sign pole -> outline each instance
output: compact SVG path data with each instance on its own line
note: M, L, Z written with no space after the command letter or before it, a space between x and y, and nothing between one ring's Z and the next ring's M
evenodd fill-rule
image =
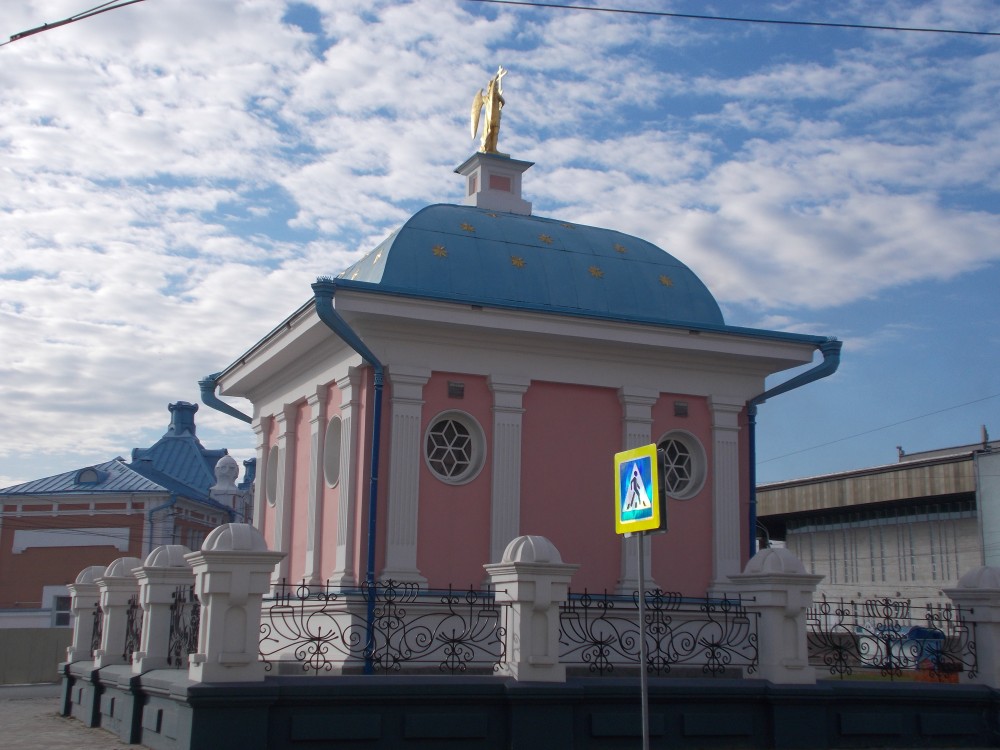
M649 721L645 601L645 552L647 531L667 531L666 500L661 469L662 457L655 443L615 453L615 529L617 533L636 540L638 582L639 662L641 694L642 750L650 750Z
M649 729L648 680L647 669L647 662L645 608L645 580L644 551L646 540L646 532L636 532L637 541L636 545L638 562L638 601L640 669L641 703L642 725L642 750L650 750Z

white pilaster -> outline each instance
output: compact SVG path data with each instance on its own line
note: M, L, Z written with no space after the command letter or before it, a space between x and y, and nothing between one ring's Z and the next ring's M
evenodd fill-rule
M654 391L630 387L622 387L619 391L619 399L622 406L623 437L621 450L628 450L652 443L652 408L659 395ZM622 538L620 568L620 576L615 593L630 594L638 590L638 566L636 546L640 541L640 537L634 535L628 538ZM651 545L648 541L643 546L645 572L651 571ZM658 587L650 578L645 581L644 588L647 590Z
M746 403L738 398L713 395L710 399L713 441L712 461L713 491L713 563L712 586L719 594L726 590L730 576L741 574L741 524L739 486L739 417Z
M319 583L322 579L320 568L320 551L322 547L323 501L324 490L323 458L327 410L326 406L326 386L320 386L306 399L310 409L310 458L306 542L304 576L309 583Z
M499 563L508 543L519 535L520 519L521 451L523 408L523 397L530 384L530 378L491 376L487 382L493 395L493 450L491 492L490 563Z
M417 569L417 539L419 504L419 468L423 453L421 443L421 424L423 400L423 387L430 378L430 369L395 366L388 374L391 387L391 449L388 493L386 561L380 578L422 583L426 580Z
M344 586L354 585L358 582L355 569L355 527L357 516L357 480L355 474L355 463L358 452L358 430L356 417L360 408L359 395L360 373L358 368L350 367L347 376L338 380L337 385L341 392L340 413L342 422L340 468L340 480L338 486L338 520L334 569L330 577L331 583Z
M277 472L275 507L275 531L274 538L280 552L286 554L275 567L274 579L276 583L288 577L290 568L288 556L291 548L292 518L292 499L294 483L295 449L295 436L297 407L293 405L286 405L281 412L275 416L276 442L279 457Z

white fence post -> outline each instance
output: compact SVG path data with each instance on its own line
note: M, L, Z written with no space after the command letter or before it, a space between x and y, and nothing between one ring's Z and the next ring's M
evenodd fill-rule
M133 656L132 672L137 675L150 670L168 667L169 643L171 620L171 606L178 588L190 589L194 582L194 574L184 556L191 551L183 545L162 545L154 549L146 558L142 566L135 573L139 588L139 601L143 610L142 633L139 649ZM182 657L186 666L187 653Z
M961 673L960 681L986 685L992 688L1000 688L1000 568L992 566L980 566L964 574L959 580L956 588L943 590L945 594L960 608L961 614L975 625L975 650L977 666L976 676L971 678L966 670Z
M92 660L94 656L92 643L93 629L93 611L99 603L100 592L96 580L105 573L106 566L89 566L80 572L73 583L67 586L71 594L71 612L74 617L73 635L71 644L67 649L67 662L86 660Z
M285 553L269 551L266 543L259 531L249 524L231 523L217 527L206 539L200 550L184 556L194 571L196 592L202 607L199 633L198 652L190 655L188 677L195 682L244 682L261 681L264 677L264 664L259 659L259 644L262 596L269 591L271 579L276 564L285 557Z
M113 561L96 581L100 591L100 603L103 614L103 627L100 647L94 654L94 668L99 669L110 665L127 663L124 655L127 630L127 621L130 599L138 595L138 583L132 571L142 565L142 561L134 557L122 557Z
M579 566L563 563L559 552L547 538L540 536L519 536L507 545L500 563L485 565L499 605L510 604L510 615L506 636L506 663L500 672L519 680L557 682L565 682L565 666L559 662L559 628L560 606L567 601L570 580Z
M807 612L812 603L816 589L823 576L807 574L802 563L791 551L781 548L760 550L747 564L742 574L728 577L734 587L734 593L740 593L747 611L759 614L758 627L758 677L779 684L812 684L816 682L815 669L808 664L807 631Z

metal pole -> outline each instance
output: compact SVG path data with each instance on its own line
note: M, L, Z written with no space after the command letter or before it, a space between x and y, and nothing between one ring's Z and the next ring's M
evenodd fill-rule
M649 734L648 679L647 672L647 655L645 637L646 630L645 615L645 586L644 549L646 541L646 532L637 532L638 578L638 596L640 671L641 699L642 727L642 750L650 750Z

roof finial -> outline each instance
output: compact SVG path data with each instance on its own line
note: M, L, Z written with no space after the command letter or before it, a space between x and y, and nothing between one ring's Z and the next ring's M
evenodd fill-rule
M478 131L481 111L485 109L485 117L479 152L499 154L497 147L502 108L505 103L502 93L502 77L509 72L499 65L497 72L490 80L487 86L485 96L481 88L476 94L473 101L471 113L471 138L475 138Z

